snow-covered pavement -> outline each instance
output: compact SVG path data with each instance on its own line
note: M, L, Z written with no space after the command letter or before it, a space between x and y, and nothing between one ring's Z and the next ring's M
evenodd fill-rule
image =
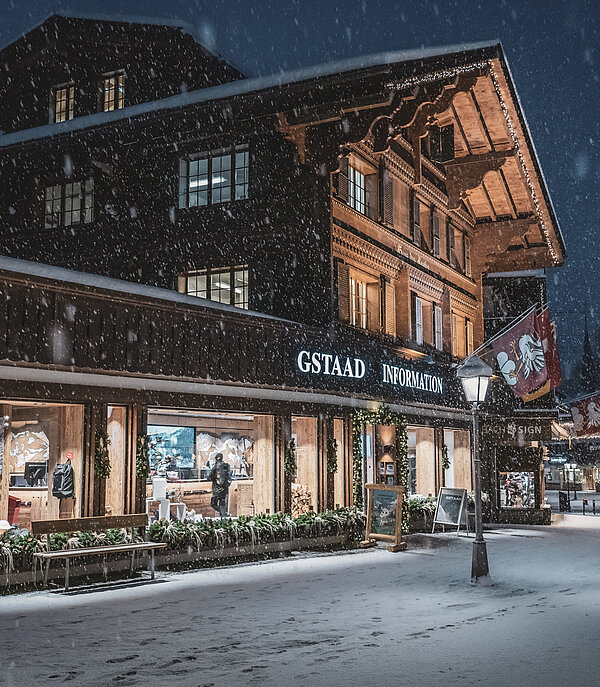
M469 584L471 541L448 534L422 538L438 548L418 547L396 555L380 549L338 554L298 555L282 560L212 570L160 574L157 584L72 595L39 592L0 598L0 684L8 686L63 684L92 686L117 685L240 686L244 685L360 686L456 687L465 685L550 687L568 684L600 684L600 521L575 515L550 528L498 530L486 534L493 588L473 588Z

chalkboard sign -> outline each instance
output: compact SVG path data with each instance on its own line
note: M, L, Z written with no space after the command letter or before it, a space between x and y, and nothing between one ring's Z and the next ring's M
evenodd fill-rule
M460 529L461 524L468 527L467 520L467 494L466 489L459 489L443 487L439 490L432 531L434 531L436 524L455 526Z
M405 488L399 485L365 484L368 494L367 505L367 514L366 537L364 545L374 545L376 540L390 541L391 545L387 547L389 551L398 551L406 548L406 544L401 540L402 502Z

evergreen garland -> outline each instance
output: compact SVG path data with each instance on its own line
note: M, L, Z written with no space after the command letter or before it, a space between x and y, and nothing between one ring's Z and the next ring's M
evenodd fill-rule
M295 441L292 437L287 443L285 447L284 456L284 471L285 475L289 476L293 476L297 469L297 462Z
M327 441L327 473L332 474L336 473L338 469L338 445L337 440L333 437L329 437Z
M99 479L106 478L110 476L111 469L109 453L109 447L111 443L107 430L104 428L100 428L95 433L94 469L94 476Z
M136 475L143 479L147 479L150 473L150 465L148 445L148 435L144 434L138 436L137 440L136 461Z
M403 414L394 412L383 403L378 409L373 411L358 409L352 410L352 439L353 461L353 485L354 505L358 508L363 508L363 484L361 442L362 425L367 424L394 425L396 429L396 441L395 472L397 485L408 487L408 457L407 434L407 420ZM402 523L403 532L408 530L408 509L403 506Z
M441 453L441 465L442 469L447 470L450 468L450 463L448 453L448 448L446 444L442 442Z

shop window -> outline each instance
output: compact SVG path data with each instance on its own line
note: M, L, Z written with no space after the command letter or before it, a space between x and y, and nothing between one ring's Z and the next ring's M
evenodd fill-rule
M63 84L53 88L51 93L50 114L50 123L59 123L73 119L74 115L74 84Z
M499 472L499 489L500 487L499 502L501 508L535 508L535 473L531 472Z
M217 269L212 268L194 271L183 274L179 278L179 291L188 295L206 299L230 305L244 309L248 309L249 303L248 266L237 266Z
M83 442L83 407L76 405L20 403L12 406L8 431L10 449L4 456L4 467L9 470L8 489L8 516L10 523L31 531L31 521L75 517L80 515L81 474ZM59 494L54 483L56 477L63 489ZM64 476L63 480L58 480L60 474Z
M292 516L296 517L311 510L316 512L318 508L317 493L318 486L317 479L317 418L309 417L293 416L291 424L292 437L295 441L297 466L296 474L292 477Z
M101 111L110 111L125 108L125 72L122 70L102 76L102 94Z
M93 178L85 181L69 182L46 187L45 192L44 228L52 228L60 226L68 226L92 222L94 217L94 187Z
M180 159L179 188L179 208L199 207L214 204L218 204L248 198L249 168L249 149L247 145L243 145L199 154L185 159Z
M107 432L110 442L108 449L111 468L110 475L106 481L105 511L107 515L120 515L124 513L125 501L125 484L130 480L126 480L126 459L129 447L127 441L127 408L123 406L108 406L107 413Z
M148 509L151 514L158 513L161 506L153 493L153 478L166 478L166 499L173 515L193 517L218 517L218 512L211 506L212 490L211 470L215 466L217 454L222 454L224 462L228 465L231 483L227 491L227 512L233 516L273 512L274 497L273 488L273 416L194 410L150 409L148 419L149 448L151 472L147 487Z

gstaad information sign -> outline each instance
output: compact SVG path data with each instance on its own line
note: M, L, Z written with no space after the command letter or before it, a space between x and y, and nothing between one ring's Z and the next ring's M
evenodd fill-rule
M333 377L360 380L367 378L372 378L382 386L410 389L438 396L442 396L446 392L443 376L417 370L399 361L369 361L365 357L341 355L329 351L309 350L300 350L296 355L296 366L298 371L303 374L325 377Z

